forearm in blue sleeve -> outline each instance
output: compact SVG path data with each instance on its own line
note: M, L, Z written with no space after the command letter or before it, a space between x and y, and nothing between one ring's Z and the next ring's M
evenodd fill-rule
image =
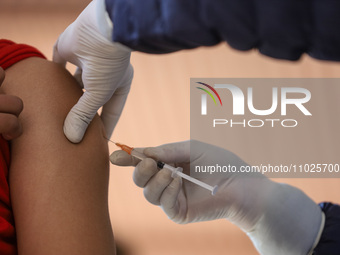
M225 40L231 47L240 50L248 50L257 47L261 53L274 58L296 60L305 52L315 58L340 61L340 35L339 31L340 23L340 1L328 0L269 0L240 0L236 1L230 0L153 0L105 0L108 12L114 24L113 40L121 43L135 50L150 53L167 53L185 49L190 49L202 46L213 46Z
M113 39L126 45L135 50L151 53L165 53L202 46L210 46L215 45L222 41L226 40L225 35L230 34L231 42L236 40L240 43L233 45L239 49L246 50L251 49L255 46L257 41L253 23L254 17L251 16L251 10L243 8L250 0L238 0L236 5L233 1L226 1L216 0L213 2L205 0L200 1L196 0L187 1L179 0L166 0L162 1L152 0L137 1L113 0L106 0L107 9L114 25ZM236 20L240 21L237 23L233 22ZM216 26L216 24L221 24L221 26Z
M339 254L340 248L340 206L330 203L320 203L319 205L324 213L325 215L325 222L324 229L321 236L320 240L314 251L313 255L323 255L328 254L330 255L335 254Z

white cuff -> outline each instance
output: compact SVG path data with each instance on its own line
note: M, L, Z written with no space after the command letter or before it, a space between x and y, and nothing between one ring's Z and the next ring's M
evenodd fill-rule
M113 24L108 14L106 9L105 0L93 0L93 2L95 5L97 21L99 32L106 38L111 41L112 41Z
M316 246L317 246L319 242L324 229L325 221L325 214L322 212L321 218L322 217L320 226L318 234L311 249L307 255L312 255Z
M113 42L112 38L113 34L113 24L110 18L106 9L105 0L92 0L95 5L97 21L97 26L98 30L100 33L102 35L111 42L115 43L115 46L121 50L127 52L131 52L132 50L128 47L119 43Z

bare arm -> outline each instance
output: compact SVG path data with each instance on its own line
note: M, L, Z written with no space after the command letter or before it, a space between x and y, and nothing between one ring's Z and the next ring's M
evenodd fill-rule
M39 58L29 58L18 63L8 69L3 87L5 93L18 96L23 100L24 109L20 116L24 134L17 139L13 140L11 146L12 160L10 168L10 180L11 196L15 219L18 243L18 250L20 255L61 254L65 255L72 254L114 254L115 250L108 210L108 188L109 166L107 142L104 137L104 129L99 117L95 117L88 130L83 141L79 144L71 144L65 137L63 133L63 122L71 107L76 103L82 92L71 75L55 64Z

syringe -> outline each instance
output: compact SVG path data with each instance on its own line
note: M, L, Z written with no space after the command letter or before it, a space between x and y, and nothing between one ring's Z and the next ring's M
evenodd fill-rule
M183 173L183 169L180 167L176 168L161 161L157 161L157 165L159 169L163 169L164 168L169 170L173 173L172 174L173 179L174 177L179 176L208 190L211 191L212 195L215 195L218 189L218 185L212 186L207 184L188 175ZM120 143L116 143L108 139L109 141L113 143L124 151L133 156L141 160L147 158L143 153L139 152L132 147Z

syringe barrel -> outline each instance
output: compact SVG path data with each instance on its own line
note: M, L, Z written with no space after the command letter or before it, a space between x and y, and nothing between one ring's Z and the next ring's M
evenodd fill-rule
M139 152L134 149L131 151L131 155L141 160L145 159L146 158L147 158L144 154Z
M216 192L218 187L216 186L211 186L186 174L182 173L182 168L176 168L170 165L163 163L165 162L158 161L157 164L160 169L165 168L169 170L173 173L172 177L174 177L177 175L181 177L202 187L206 189L211 191L213 196ZM144 154L133 149L130 154L135 157L141 160L147 158Z
M214 187L201 181L190 176L186 174L182 173L183 172L178 170L183 168L176 168L171 166L167 164L164 164L164 168L171 170L174 174L179 176L183 178L204 188L211 191L213 195L215 194L217 190L217 186L214 186Z
M171 170L173 172L177 172L178 170L174 167L170 165L163 163L163 168L165 168Z

